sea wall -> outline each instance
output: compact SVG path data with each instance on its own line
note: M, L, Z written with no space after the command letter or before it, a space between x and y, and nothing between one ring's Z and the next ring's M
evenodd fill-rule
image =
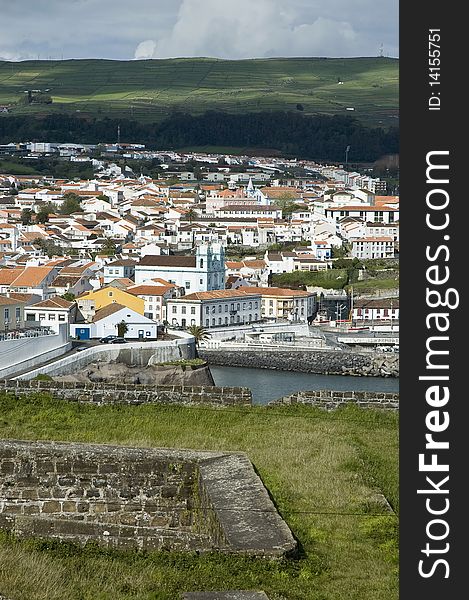
M348 351L276 349L268 350L245 349L233 351L222 349L215 349L199 348L199 356L207 361L209 365L260 368L330 375L385 376L399 377L399 357L395 354L390 355Z

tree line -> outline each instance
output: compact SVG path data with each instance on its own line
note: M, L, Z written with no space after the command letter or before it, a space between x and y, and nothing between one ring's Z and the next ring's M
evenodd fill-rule
M34 141L89 143L115 143L119 124L121 142L145 143L149 149L173 149L191 146L231 146L274 149L286 155L307 159L321 159L342 162L344 158L346 146L350 146L348 160L359 162L372 162L384 155L399 153L399 131L396 126L388 129L364 127L356 117L337 115L332 116L324 115L309 116L296 112L261 112L241 114L231 114L218 111L208 111L200 115L176 112L160 123L145 124L134 120L87 117L58 113L41 116L12 116L0 118L0 143L23 140Z

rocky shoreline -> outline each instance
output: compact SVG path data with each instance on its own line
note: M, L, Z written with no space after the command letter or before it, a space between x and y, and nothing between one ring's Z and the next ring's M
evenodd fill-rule
M95 362L88 365L79 372L53 377L54 381L93 383L113 383L117 381L132 384L155 385L213 386L215 385L209 368L207 364L199 366L168 365L131 366L117 362Z

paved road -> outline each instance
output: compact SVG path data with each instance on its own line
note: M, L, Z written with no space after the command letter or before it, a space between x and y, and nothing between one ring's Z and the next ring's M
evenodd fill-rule
M67 352L59 356L44 362L37 366L35 366L34 370L50 364L69 356L81 352L79 348L83 349L97 345L99 345L99 340L90 340L86 342L78 342L72 341L72 348ZM26 369L15 373L8 378L18 377L27 373L33 369Z

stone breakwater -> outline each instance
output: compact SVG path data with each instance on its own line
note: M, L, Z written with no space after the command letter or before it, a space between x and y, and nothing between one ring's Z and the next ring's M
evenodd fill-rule
M149 550L160 549L187 551L217 551L280 558L296 552L297 544L288 527L278 513L261 481L244 453L204 452L188 450L134 448L73 443L0 440L0 528L10 531L19 537L53 538L83 544L93 540L104 546Z
M378 376L399 377L399 359L398 355L377 354L364 352L360 353L351 351L291 350L265 350L247 349L232 351L221 349L212 349L200 348L199 353L200 357L207 361L209 365L268 369L330 375Z

